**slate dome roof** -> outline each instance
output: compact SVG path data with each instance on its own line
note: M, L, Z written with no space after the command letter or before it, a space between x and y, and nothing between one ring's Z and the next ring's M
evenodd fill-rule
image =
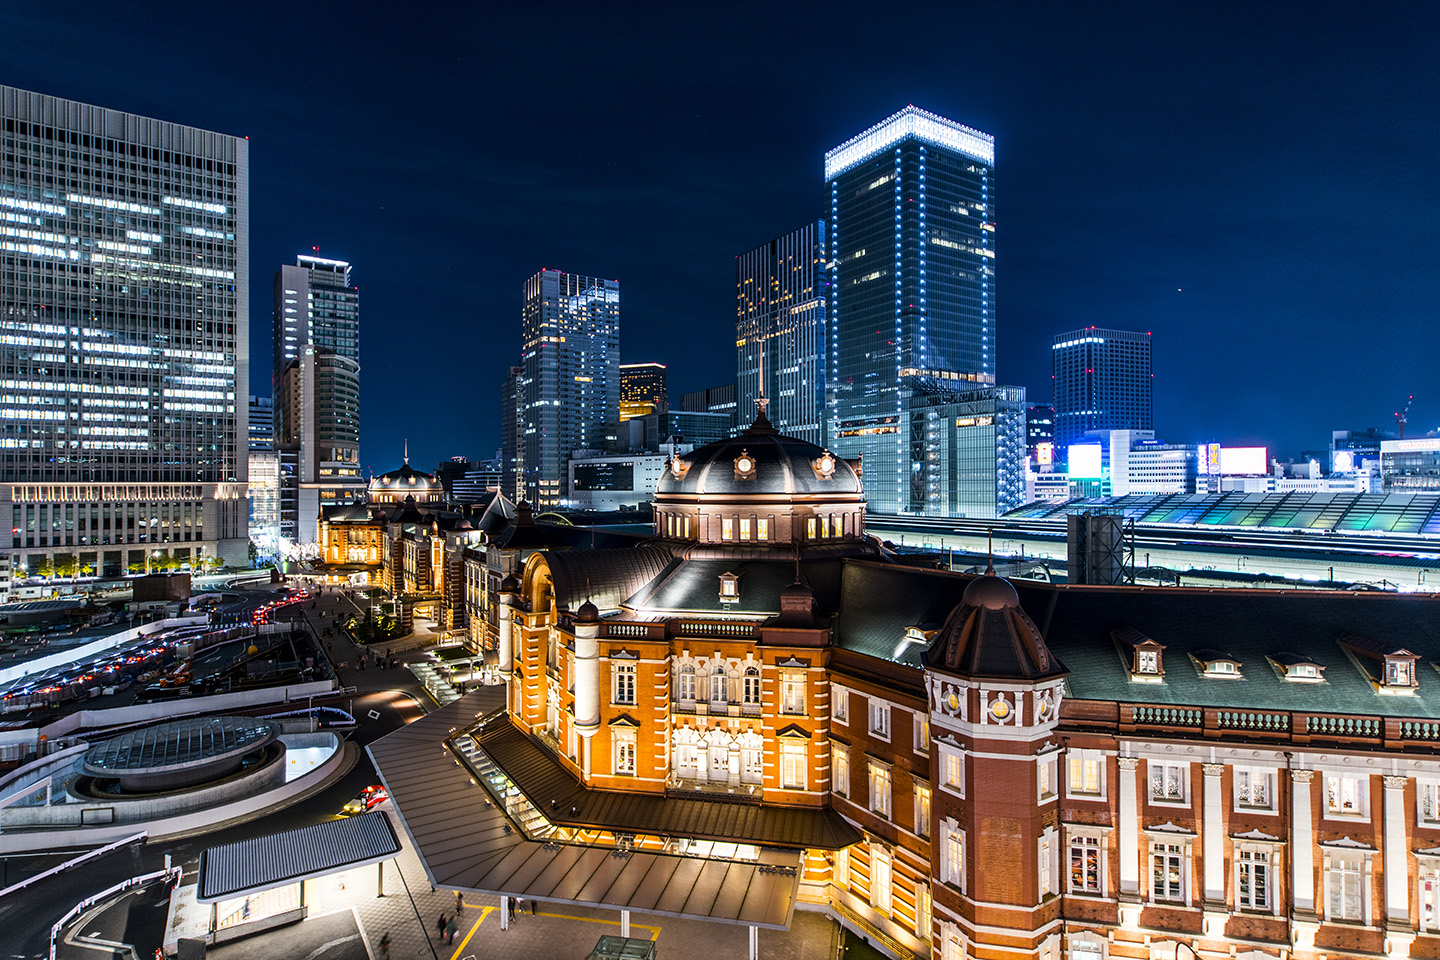
M1006 579L996 576L992 568L967 585L960 604L954 608L922 657L927 666L971 677L1025 681L1036 681L1065 675L1068 671L1050 651L1040 631L1021 606L1015 588Z
M762 413L747 430L738 436L710 443L678 457L679 471L668 469L661 475L657 490L658 496L715 495L822 494L864 496L860 477L849 463L808 441L779 434Z
M409 466L408 459L401 468L373 477L368 486L368 492L372 494L413 495L418 502L437 497L441 491L439 483L432 475L416 470Z

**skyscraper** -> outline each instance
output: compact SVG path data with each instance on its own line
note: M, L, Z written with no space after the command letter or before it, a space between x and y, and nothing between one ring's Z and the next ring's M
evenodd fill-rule
M500 421L500 489L503 494L517 503L524 498L519 491L521 464L519 457L523 445L519 442L523 432L523 424L520 418L519 384L524 372L520 366L510 366L501 388Z
M1080 442L1087 430L1154 430L1151 334L1091 327L1055 336L1052 348L1054 403L1054 436L1058 454L1062 456L1070 444Z
M620 364L619 420L624 421L636 417L665 412L669 409L665 365L654 362Z
M306 544L317 537L316 522L324 505L351 498L365 489L359 466L359 346L358 291L351 283L350 263L301 254L294 265L282 265L274 279L274 386L277 445L297 451L296 489L281 494L297 504L295 539Z
M925 418L909 416L909 397L970 389L995 383L994 137L911 106L825 154L825 175L829 192L830 332L831 448L843 457L861 456L870 510L879 513L947 512L945 501L933 502Z
M522 312L522 373L516 387L521 431L517 444L520 494L536 508L557 506L563 498L567 479L565 466L573 449L604 447L619 418L619 282L544 269L525 282Z
M749 415L761 393L761 367L769 419L780 432L818 444L825 444L825 415L826 297L830 279L826 269L825 222L815 221L736 257L738 409Z
M0 423L0 505L12 518L11 564L20 572L61 556L83 568L111 575L164 554L191 564L216 558L244 564L247 550L248 212L248 142L239 138L0 85L0 328L0 359L7 397Z

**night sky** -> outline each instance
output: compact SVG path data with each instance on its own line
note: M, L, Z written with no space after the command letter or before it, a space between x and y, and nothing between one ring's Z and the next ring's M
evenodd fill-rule
M362 297L362 462L377 473L397 465L405 437L417 466L455 455L494 455L501 377L518 356L522 281L544 266L621 280L622 360L668 363L671 395L734 380L734 256L821 214L823 153L910 102L996 136L998 376L1048 403L1052 334L1092 323L1154 332L1157 433L1174 441L1262 442L1287 455L1326 448L1331 430L1385 426L1413 392L1409 436L1440 427L1440 272L1440 5L1429 3L826 3L822 5L600 4L0 4L1 83L250 138L252 391L269 393L272 274L302 250L352 261Z

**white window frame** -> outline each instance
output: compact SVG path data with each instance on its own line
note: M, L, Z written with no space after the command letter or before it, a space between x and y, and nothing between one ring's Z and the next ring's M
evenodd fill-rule
M868 705L868 721L867 728L870 735L887 742L890 738L891 722L891 708L888 703L872 695L867 697Z
M1368 925L1370 921L1370 850L1339 850L1327 849L1324 854L1323 873L1324 919L1328 922L1358 923ZM1345 910L1345 885L1355 883L1355 902L1356 912L1354 916ZM1342 909L1338 912L1332 908L1338 903Z
M913 752L922 756L928 755L930 737L928 716L922 712L912 713L913 733Z
M837 850L834 855L833 880L836 886L848 889L850 881L850 864L849 847Z
M940 823L939 840L940 868L939 874L941 881L958 889L963 893L966 892L965 848L966 840L964 832L953 818L947 818Z
M1241 767L1232 768L1234 804L1234 812L1267 813L1278 813L1276 794L1277 776L1275 768L1261 767ZM1264 796L1264 803L1255 803L1257 787Z
M1149 902L1159 904L1180 904L1189 905L1191 860L1190 855L1190 837L1159 836L1150 838L1148 854L1149 876ZM1156 858L1163 858L1163 869L1167 876L1163 885L1157 885L1155 878ZM1175 888L1170 887L1168 873L1178 859L1178 867Z
M637 730L632 727L617 727L612 729L611 757L612 761L612 774L618 776L635 776L637 765Z
M782 789L804 790L808 789L808 751L804 742L782 737L780 747L781 785Z
M963 799L966 791L964 753L959 747L941 742L937 744L939 752L937 765L940 776L940 787L945 790Z
M636 680L636 664L629 662L613 663L612 703L616 705L636 705Z
M1440 931L1440 859L1432 855L1417 856L1417 872L1416 881L1418 900L1418 925L1421 932L1435 933Z
M831 721L848 725L849 690L843 686L831 683Z
M694 703L696 699L698 679L697 681L698 671L693 663L682 663L677 668L677 698L678 702Z
M928 878L915 881L914 931L917 937L927 942L931 939L933 920L933 914L932 895Z
M888 849L880 844L872 844L870 848L870 902L871 906L887 915L891 912L893 904L893 859Z
M1149 802L1154 805L1185 807L1190 805L1189 777L1190 767L1189 762L1180 762L1147 760L1146 780Z
M850 793L850 760L847 745L832 740L831 744L832 774L832 791L840 796L849 798Z
M1052 753L1037 757L1036 761L1037 779L1037 803L1044 804L1058 799L1059 794L1058 781L1059 774L1058 753Z
M867 762L867 775L869 799L868 808L870 812L886 820L891 820L893 787L891 766L882 762L871 758Z
M780 714L802 716L807 714L807 679L805 671L797 669L780 669Z
M742 672L742 705L757 706L762 703L762 678L758 667L750 664Z
M1079 749L1068 751L1066 759L1066 798L1093 800L1106 800L1107 772L1106 756L1102 751ZM1093 782L1094 790L1090 788Z
M921 781L915 781L913 786L914 806L914 832L917 836L928 839L931 834L931 814L933 795L932 790L929 784Z
M1037 841L1037 887L1041 899L1059 893L1058 856L1059 835L1055 827L1051 826L1044 829Z
M1421 777L1416 779L1416 813L1417 825L1440 827L1440 779L1429 779Z
M720 704L729 705L729 671L723 663L712 666L707 677L707 702L713 704Z
M1068 893L1085 896L1105 897L1107 878L1107 852L1104 833L1099 831L1067 829L1066 858L1066 884ZM1094 884L1092 888L1089 873L1089 858L1093 854L1095 863ZM1080 859L1081 880L1077 885L1075 870L1077 855Z
M1234 848L1234 904L1237 911L1274 915L1278 914L1278 902L1276 884L1279 875L1278 862L1278 849L1272 844L1237 843ZM1263 899L1256 895L1257 886L1263 887L1264 893Z
M1352 771L1326 771L1322 785L1324 790L1324 816L1328 819L1355 820L1367 821L1369 817L1369 805L1370 779L1368 774Z
M1091 934L1070 934L1069 940L1068 960L1105 960L1107 953L1107 942Z

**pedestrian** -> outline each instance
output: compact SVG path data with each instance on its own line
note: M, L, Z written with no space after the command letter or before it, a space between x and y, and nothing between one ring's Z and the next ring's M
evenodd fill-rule
M456 935L458 931L458 925L455 917L453 915L448 921L446 931L448 935L448 943L453 944Z
M455 893L455 910L457 915L463 912L464 904L462 894L458 889Z
M251 902L249 897L247 896L244 901L243 906L242 917L246 919L250 918L251 908Z
M444 939L447 923L447 916L442 912L439 917L437 923L437 927L439 935L442 940Z
M390 939L389 934L387 931L379 941L379 945L381 960L388 960L389 955Z
M532 899L530 901L530 912L532 917L536 915L536 901Z

